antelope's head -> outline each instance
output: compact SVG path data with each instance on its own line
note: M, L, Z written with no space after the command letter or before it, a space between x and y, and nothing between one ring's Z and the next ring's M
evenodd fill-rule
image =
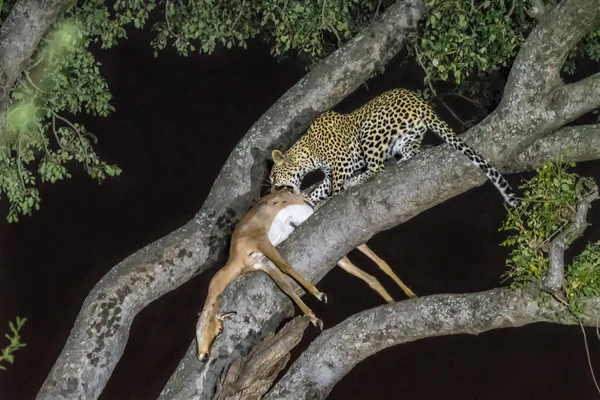
M207 360L215 340L223 331L223 320L228 317L235 315L235 312L230 312L218 314L216 313L217 305L213 303L213 304L203 310L198 319L196 327L197 353L197 357L199 361L203 362Z

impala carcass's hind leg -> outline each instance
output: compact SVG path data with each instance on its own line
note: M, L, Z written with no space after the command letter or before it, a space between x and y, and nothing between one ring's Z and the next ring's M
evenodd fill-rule
M395 301L393 299L390 295L376 278L362 270L355 265L346 257L345 257L338 261L337 265L347 272L361 279L367 283L371 288L381 295L387 303L391 303Z
M275 247L269 242L260 243L259 250L279 268L283 272L295 280L311 294L325 303L327 303L327 298L326 294L321 292L310 282L303 277L283 258Z
M323 328L323 323L305 303L300 298L295 292L291 286L286 280L282 272L273 263L265 262L256 267L256 268L265 272L273 279L280 289L290 297L297 304L304 314L310 318L312 324L322 330Z
M385 261L379 257L365 244L358 246L358 250L359 250L377 264L379 268L396 282L401 288L408 297L412 298L416 298L417 296L408 286L404 284Z

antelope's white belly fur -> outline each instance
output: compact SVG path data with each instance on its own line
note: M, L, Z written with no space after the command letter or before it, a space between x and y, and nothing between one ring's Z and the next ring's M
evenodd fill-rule
M277 246L287 238L295 229L292 225L293 224L297 226L301 224L313 214L314 210L308 205L290 205L280 211L275 217L271 225L268 233L268 237L273 246Z

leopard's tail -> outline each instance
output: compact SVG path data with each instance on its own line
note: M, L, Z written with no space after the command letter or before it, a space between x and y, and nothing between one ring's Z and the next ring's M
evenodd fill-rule
M452 147L463 154L475 165L481 169L481 170L500 192L505 200L511 207L515 207L519 202L518 198L506 179L487 161L461 140L448 125L445 121L439 119L432 109L426 119L427 123L427 127L433 131Z

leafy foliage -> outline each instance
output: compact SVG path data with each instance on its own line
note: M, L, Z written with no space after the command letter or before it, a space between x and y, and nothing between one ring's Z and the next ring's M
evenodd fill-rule
M510 67L522 43L536 23L527 13L528 2L524 0L426 0L429 15L422 25L419 37L414 40L412 51L425 73L425 82L446 81L457 86L460 93L477 97L485 102L490 94L479 90L478 84L489 81L489 77L496 71ZM576 71L576 58L586 57L595 61L600 61L600 29L592 32L571 51L563 67L563 73L572 74ZM556 0L546 0L546 6L548 11L558 4ZM426 97L431 94L423 93Z
M27 345L21 342L20 331L24 325L27 320L27 318L16 317L16 325L9 321L9 327L12 334L5 334L5 336L11 343L3 349L0 355L0 370L6 370L6 367L1 363L7 362L11 364L14 362L14 357L13 353L19 349L24 347Z
M82 126L69 120L66 115L83 113L105 116L114 110L107 84L100 74L100 64L89 50L92 43L99 43L101 48L110 48L127 35L127 26L142 27L159 2L155 0L114 0L110 9L103 0L80 0L52 28L36 51L22 78L13 89L7 116L0 119L0 196L5 195L10 204L8 222L17 222L21 215L29 215L40 207L40 197L36 182L55 182L71 177L66 167L74 162L81 164L90 176L100 181L109 176L119 175L121 170L100 160L92 147L95 137ZM272 0L251 1L247 0L195 0L183 2L168 1L164 2L165 22L156 25L157 35L153 45L157 51L172 43L182 55L195 50L194 41L201 52L211 53L217 45L246 47L247 40L260 34L273 43L273 54L280 55L293 50L310 62L325 56L354 35L378 13L381 3L364 0L323 1L319 0L304 1ZM0 17L6 18L15 0L6 0L0 10Z
M156 56L161 49L173 46L182 56L194 51L210 54L217 46L246 48L249 38L261 37L271 44L272 54L278 57L295 53L310 66L346 42L386 9L392 1L350 0L165 0L115 0L111 2L100 0L78 0L53 27L43 40L13 91L6 116L0 115L0 197L4 195L11 205L7 219L12 222L40 207L39 182L57 182L69 177L68 167L78 163L97 181L122 173L120 169L101 160L94 151L95 136L84 127L67 119L81 113L105 116L114 110L109 89L101 74L101 66L89 49L92 44L107 49L126 37L129 27L142 28L152 12L160 6L165 20L154 25L156 36L152 43ZM510 64L524 39L535 23L526 13L527 0L427 0L428 16L410 50L426 72L425 83L430 86L421 92L427 98L436 94L431 82L446 81L458 87L457 94L478 99L478 107L484 110L498 93L493 83ZM600 29L587 36L566 60L565 72L574 73L577 58L584 56L598 61L600 57ZM0 0L0 19L5 20L16 0ZM555 6L556 0L546 0L548 7Z
M583 300L587 298L600 296L600 241L588 245L584 251L574 259L567 271L565 278L565 289L570 311L580 319L583 314Z
M517 232L501 243L501 246L514 246L506 262L509 270L505 275L512 280L511 287L521 287L532 282L541 281L548 268L548 259L546 255L550 241L575 219L577 203L589 190L577 174L567 172L569 167L554 163L548 163L536 171L537 175L520 187L524 193L524 200L513 210L509 210L507 219L499 230ZM570 312L579 318L583 310L583 299L600 295L600 242L590 245L566 267L564 293Z
M171 43L182 54L187 55L189 51L198 50L205 53L211 53L217 45L246 47L248 40L260 34L272 44L272 53L278 56L292 51L311 64L330 53L353 36L371 21L374 15L383 10L381 2L365 0L235 0L192 0L184 3L173 1L166 1L165 22L157 24L158 35L153 42L156 52Z
M458 85L465 78L480 72L491 71L508 66L512 60L531 25L525 17L523 0L515 0L511 2L486 0L482 2L476 2L469 0L428 0L427 5L430 9L430 14L424 24L420 37L414 44L415 53L426 73L426 82L432 79L446 81L450 76Z
M40 198L36 183L37 177L42 182L56 182L71 176L67 171L67 164L74 161L82 164L91 177L101 181L108 176L120 175L121 171L117 166L107 164L99 159L91 145L97 139L82 126L67 119L64 115L82 113L105 116L115 109L110 105L111 95L106 82L100 74L100 65L90 50L90 44L99 42L103 48L111 47L120 39L126 37L125 26L132 23L137 27L142 26L155 6L154 2L118 0L114 2L112 13L102 0L84 0L69 10L63 18L56 22L34 54L22 77L11 92L11 102L0 129L0 196L4 194L10 202L8 222L17 222L20 215L30 215L32 211L40 208ZM33 173L37 165L37 176ZM4 18L7 11L5 3Z
M532 281L541 279L547 269L548 261L544 249L551 239L573 220L575 213L575 207L583 189L577 184L578 178L576 174L566 172L568 168L557 163L549 163L536 170L537 175L522 185L524 197L520 204L513 210L509 210L507 219L499 231L517 231L503 242L500 246L516 246L510 254L507 265L510 269L506 275L512 279L511 287L520 287Z

